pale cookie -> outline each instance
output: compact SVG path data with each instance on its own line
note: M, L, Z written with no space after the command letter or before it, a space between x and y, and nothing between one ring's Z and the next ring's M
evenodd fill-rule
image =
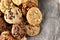
M36 26L26 25L27 31L27 35L30 36L35 36L39 34L40 30L40 26Z
M26 40L28 39L24 36L21 40Z
M6 9L10 7L11 1L12 0L1 0L0 6L0 10L4 13L6 10Z
M22 15L21 10L17 7L14 6L10 8L5 11L4 18L7 23L12 24L21 22Z
M1 4L2 2L7 9L10 5L12 1L13 0L1 0Z
M27 15L26 17L29 24L32 25L39 25L41 23L42 19L42 14L40 10L36 7L32 7L32 8L28 10Z
M6 10L6 8L5 8L3 3L0 3L0 9L2 13L3 11L3 14Z
M0 36L0 40L15 40L12 36L7 33L9 32L4 31L6 32L2 32L2 34Z
M18 6L27 1L29 0L12 0L14 4L18 5Z
M5 31L0 34L2 35L10 35L10 32L9 31Z
M27 32L26 34L26 29L24 25L21 23L17 24L16 22L14 25L13 23L12 30L12 35L18 40L19 40L25 36L26 36Z

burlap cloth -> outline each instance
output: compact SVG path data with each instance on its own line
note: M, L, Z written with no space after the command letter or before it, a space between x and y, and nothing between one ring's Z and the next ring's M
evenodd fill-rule
M39 0L39 7L42 12L43 16L43 20L41 24L41 33L38 35L34 37L28 37L28 40L60 40L60 6L59 2L58 4L59 0Z

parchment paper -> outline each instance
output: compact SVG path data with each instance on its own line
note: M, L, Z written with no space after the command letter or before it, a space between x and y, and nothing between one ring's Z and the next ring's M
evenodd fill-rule
M41 24L41 33L38 35L34 37L28 37L28 40L60 40L60 6L59 2L58 4L59 0L39 0L39 7L42 12L43 16L43 20Z

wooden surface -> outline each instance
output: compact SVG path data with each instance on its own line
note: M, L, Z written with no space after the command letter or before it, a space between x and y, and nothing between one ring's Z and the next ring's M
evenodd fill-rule
M43 20L41 24L41 33L38 35L34 37L29 37L28 40L60 40L60 6L59 2L58 4L59 0L39 0L39 7L42 12L43 16Z

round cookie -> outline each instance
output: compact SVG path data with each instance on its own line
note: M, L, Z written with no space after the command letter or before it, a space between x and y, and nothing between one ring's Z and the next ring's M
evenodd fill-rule
M0 32L4 31L6 29L7 25L7 24L1 16L0 19Z
M3 35L10 35L10 32L8 31L4 31L0 34Z
M11 1L12 0L1 0L0 6L0 10L4 13L5 13L6 9L10 7Z
M40 26L36 26L26 25L27 31L27 35L30 36L35 36L39 34L40 30Z
M36 7L33 7L30 9L29 10L27 13L27 17L26 15L27 20L30 25L35 25L33 26L38 25L41 23L42 19L42 14L40 10Z
M8 33L10 32L5 31L4 33L3 31L0 37L0 40L16 40Z
M21 10L17 7L14 6L10 8L5 11L4 18L7 23L12 24L21 22L22 15Z
M14 4L18 5L18 6L27 1L29 0L12 0Z
M18 23L14 24L13 23L12 30L12 35L18 40L19 40L25 36L26 36L27 32L26 34L26 29L24 25L22 23L16 24Z
M1 4L2 2L7 9L10 5L12 1L13 0L1 0Z
M34 3L30 1L26 1L28 2L24 2L22 5L22 12L25 17L26 15L28 10L33 7L37 7L38 6Z
M3 3L0 3L0 9L2 13L3 11L3 14L6 10L6 8L5 8Z

